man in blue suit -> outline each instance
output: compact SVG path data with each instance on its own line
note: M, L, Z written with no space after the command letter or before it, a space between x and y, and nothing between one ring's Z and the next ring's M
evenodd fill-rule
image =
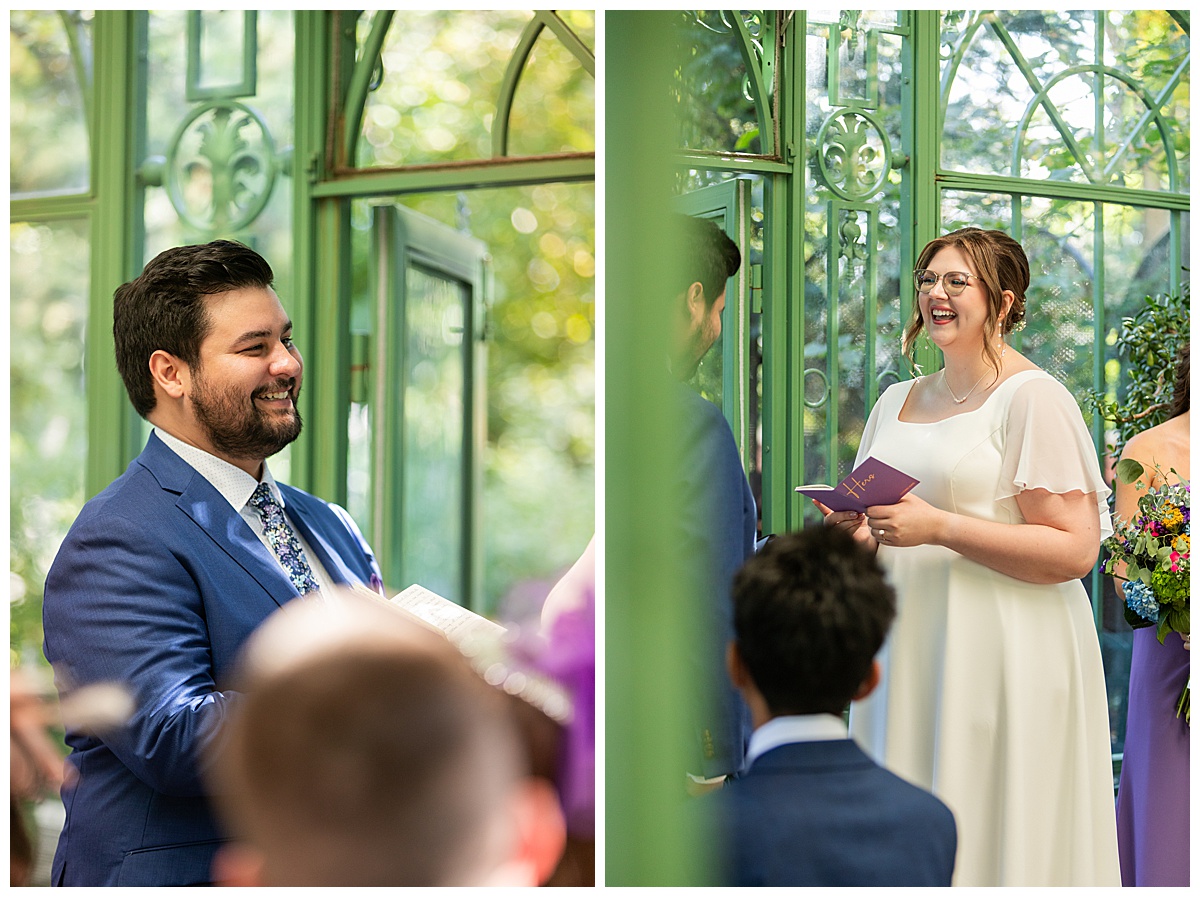
M842 713L851 701L866 697L879 681L879 667L875 657L895 616L895 597L878 564L846 535L831 528L819 526L774 538L738 572L733 589L735 639L728 648L730 673L748 702L755 723L745 773L705 800L715 820L719 851L727 861L722 884L773 886L950 886L958 837L952 813L939 799L877 765L848 736Z
M296 406L304 365L292 339L292 325L272 287L273 271L261 256L239 243L220 241L164 251L114 294L114 336L118 367L136 410L155 427L143 452L116 481L87 503L71 528L48 574L44 599L45 651L64 699L83 686L104 682L120 684L132 700L132 712L120 724L99 730L82 724L66 727L74 782L63 789L66 819L55 856L51 881L57 885L189 885L209 883L211 860L221 842L202 783L202 756L240 695L228 687L236 655L246 638L273 610L303 593L347 582L383 591L377 563L346 511L273 480L265 460L297 438L302 426Z
M732 432L720 409L685 385L721 333L727 281L740 268L741 258L736 244L712 222L680 215L676 221L684 237L685 277L673 310L674 343L670 367L677 381L673 389L679 423L675 488L680 502L678 520L681 555L688 564L682 575L695 602L689 677L696 687L693 715L695 736L690 749L686 785L694 795L711 789L741 769L751 729L749 711L729 679L724 662L725 646L732 635L730 588L734 574L754 550L757 527L756 506Z

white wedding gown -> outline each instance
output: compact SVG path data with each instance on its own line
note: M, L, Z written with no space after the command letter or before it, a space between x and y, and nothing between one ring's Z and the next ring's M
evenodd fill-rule
M1119 885L1109 724L1103 667L1091 606L1081 581L1035 586L989 569L943 547L928 546L879 548L878 556L897 592L898 614L880 658L885 668L881 684L869 698L851 706L851 734L883 766L938 795L955 813L959 837L955 885ZM1057 493L1076 490L1096 494L1103 537L1111 533L1104 485L1087 428L1070 393L1047 373L1027 370L1003 381L978 409L934 423L909 423L897 419L915 380L894 385L881 396L865 428L856 465L871 455L921 480L914 493L932 505L967 516L1015 525L1024 522L1014 496L1025 489L1042 488Z

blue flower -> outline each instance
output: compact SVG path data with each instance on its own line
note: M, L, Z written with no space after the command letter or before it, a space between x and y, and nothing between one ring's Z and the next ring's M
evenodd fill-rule
M1151 588L1139 580L1125 583L1124 589L1126 604L1139 616L1152 623L1158 623L1159 605Z

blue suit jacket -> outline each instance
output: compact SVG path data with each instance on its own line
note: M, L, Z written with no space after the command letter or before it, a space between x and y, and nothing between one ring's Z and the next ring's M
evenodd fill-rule
M726 646L733 636L731 588L734 575L755 550L757 526L757 508L731 430L720 409L682 384L676 384L676 395L681 411L680 444L683 452L677 469L682 507L678 522L689 591L695 596L696 608L692 618L698 627L689 640L695 647L691 657L690 679L697 685L696 735L687 772L709 776L735 773L741 768L752 727L748 708L729 678L725 662Z
M97 682L120 682L132 692L136 710L126 726L98 736L68 729L67 740L79 781L63 791L67 817L54 860L52 882L63 885L187 885L208 883L211 860L221 839L204 794L200 753L239 696L228 688L239 649L253 630L276 609L298 593L256 534L209 482L152 434L143 452L115 482L85 505L62 545L46 580L43 613L46 657L54 666L57 685L64 696L79 686ZM343 511L292 487L281 486L288 516L335 581L379 585L378 566L357 529Z
M876 764L850 739L785 744L760 755L741 776L711 795L713 816L728 863L724 884L743 886L946 886L951 884L957 840L952 812L935 796L905 781Z

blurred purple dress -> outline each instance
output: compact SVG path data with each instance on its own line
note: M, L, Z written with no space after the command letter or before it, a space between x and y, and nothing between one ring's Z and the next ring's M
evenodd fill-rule
M1123 886L1189 886L1189 763L1190 729L1185 719L1176 717L1176 704L1189 677L1190 654L1178 634L1169 633L1164 644L1158 643L1154 626L1134 631L1125 746L1116 807L1121 874Z

